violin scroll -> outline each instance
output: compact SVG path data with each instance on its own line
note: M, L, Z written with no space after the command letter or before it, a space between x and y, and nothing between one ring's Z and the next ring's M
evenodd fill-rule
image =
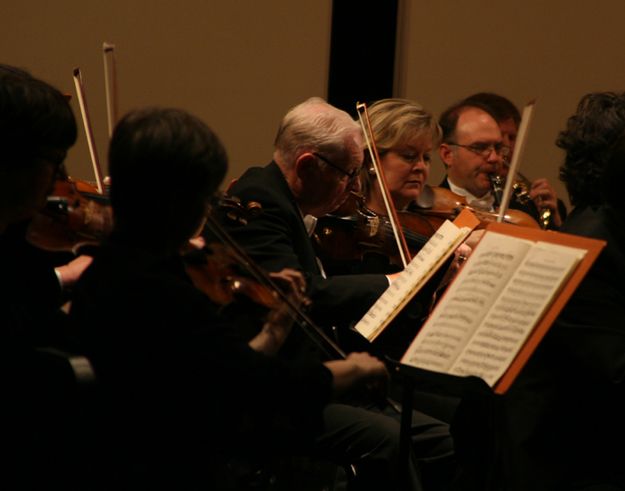
M224 214L226 218L242 225L246 225L249 219L256 217L262 212L262 206L259 202L251 201L244 205L239 198L234 196L223 195L217 198L213 206Z

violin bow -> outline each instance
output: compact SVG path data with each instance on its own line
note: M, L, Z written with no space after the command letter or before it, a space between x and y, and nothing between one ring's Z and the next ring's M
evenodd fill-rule
M515 146L515 150L510 164L501 200L497 217L497 222L501 223L504 219L510 202L513 186L523 151L524 151L529 127L533 114L535 104L535 100L532 100L524 107Z
M299 319L299 323L312 340L331 357L346 358L346 353L331 339L327 335L322 329L314 323L292 299L281 290L265 270L262 269L226 231L212 214L208 213L206 217L206 225L217 238L220 241L231 249L240 262L259 283L268 287L277 294L279 298L287 304L293 314Z
M109 139L112 137L113 130L117 120L118 109L117 90L117 76L115 56L115 45L107 42L103 42L103 52L104 74L106 101L108 128Z
M287 304L301 328L316 345L332 358L346 359L347 355L323 330L320 326L314 323L306 313L287 295L281 290L267 272L254 261L247 253L228 233L210 211L206 216L205 227L210 230L219 241L231 249L241 263L258 282L270 288L283 301ZM401 414L401 408L387 396L384 400L397 414Z
M341 359L346 359L347 355L323 330L323 329L314 323L307 314L286 295L276 284L266 271L262 269L226 231L212 214L208 213L206 216L206 226L222 243L231 248L241 262L259 283L266 285L274 291L282 301L286 303L298 320L298 323L313 342L322 349L325 353L331 357L337 357ZM396 412L401 415L401 409L394 401L387 397L383 400Z
M93 168L96 180L96 185L99 193L104 195L104 190L102 174L95 143L91 124L88 112L84 90L82 75L80 68L75 68L73 71L73 77L84 128Z
M398 226L399 222L397 212L391 197L384 171L380 163L379 154L375 142L367 108L366 103L357 103L356 106L365 141L380 188L384 203L404 268L407 266L411 259L411 255L402 229Z

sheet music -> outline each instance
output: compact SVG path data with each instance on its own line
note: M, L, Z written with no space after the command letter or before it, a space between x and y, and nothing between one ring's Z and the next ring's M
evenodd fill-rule
M605 241L557 232L534 229L499 223L491 223L475 249L405 353L399 365L411 376L416 374L410 371L410 366L456 376L469 375L482 378L498 394L506 393L590 269L606 245ZM445 307L454 301L456 309ZM443 325L433 330L436 321ZM510 276L506 282L503 276Z
M496 233L486 233L466 264L443 297L433 313L421 330L402 359L402 363L436 371L447 372L482 320L528 251L532 246L533 242Z
M465 227L458 227L447 219L408 265L398 276L384 293L369 310L361 320L356 324L355 329L371 341L390 323L395 316L410 300L418 289L425 284L442 263L452 254L454 249L470 234L470 229Z
M454 375L475 375L485 380L492 387L503 374L552 300L571 273L573 269L584 256L585 250L549 243L539 242L531 248L505 288L494 303L470 342L466 346L450 370Z

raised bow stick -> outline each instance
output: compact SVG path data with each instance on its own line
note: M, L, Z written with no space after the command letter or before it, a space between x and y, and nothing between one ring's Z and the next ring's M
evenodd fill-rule
M84 89L81 71L79 67L73 70L73 78L83 122L83 124L90 154L94 173L96 180L96 185L99 193L104 195L104 188L102 174L95 143L93 136L92 128L88 112L84 93Z
M384 172L379 160L379 156L372 130L366 104L364 103L357 103L356 108L357 108L359 120L362 128L364 137L380 188L386 210L398 248L404 268L407 266L411 259L411 255L402 229L399 225L399 220L387 183Z
M509 168L504 189L502 195L497 218L497 222L503 222L507 211L513 189L515 178L521 157L524 150L527 139L528 130L533 114L535 102L533 99L524 107L520 124L514 152Z
M105 42L103 44L103 57L105 81L106 104L107 112L108 130L109 138L111 138L114 127L117 121L118 108L117 91L117 77L115 57L115 45Z

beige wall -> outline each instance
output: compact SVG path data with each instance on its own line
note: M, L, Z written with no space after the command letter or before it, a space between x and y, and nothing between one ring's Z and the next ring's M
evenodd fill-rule
M520 169L528 178L547 177L557 186L559 196L566 197L566 193L557 176L563 154L554 144L558 132L565 128L566 120L575 110L578 101L586 93L596 91L625 91L625 3L621 0L599 0L592 2L572 2L568 0L525 0L521 2L511 2L444 0L401 0L405 10L401 19L403 41L399 59L398 95L416 100L438 116L451 103L478 91L492 91L508 97L521 108L528 101L536 98L536 107ZM438 183L445 173L439 160L433 167L431 182Z
M280 118L289 107L310 96L325 96L327 89L327 68L329 57L331 0L271 0L260 2L249 0L216 1L212 0L181 0L177 2L158 0L61 0L54 2L32 0L23 2L4 2L0 19L0 60L26 69L73 95L72 69L80 65L84 77L88 102L99 154L104 164L108 135L105 99L102 43L106 41L116 45L120 113L144 105L163 105L185 108L202 118L220 135L228 150L231 162L230 177L236 176L249 165L268 162L271 158L273 140ZM78 178L93 179L82 126L79 141L68 156L67 167ZM77 117L79 112L74 96L72 101Z
M271 143L280 118L288 107L310 96L326 94L330 34L331 0L300 0L236 1L182 0L178 2L159 0L60 0L56 2L4 2L0 23L0 61L26 68L73 95L72 69L79 65L83 71L98 149L104 163L107 135L101 42L115 43L119 82L120 111L148 104L178 106L194 112L212 126L223 139L231 157L231 178L251 164L267 162L271 155ZM403 25L397 95L415 99L438 116L447 105L471 93L486 90L506 95L519 105L537 98L535 116L521 170L530 177L548 176L565 196L557 180L557 167L563 156L552 143L581 96L593 90L625 90L625 54L624 45L625 3L621 0L597 0L591 4L566 0L527 0L520 2L441 0L401 0ZM68 158L68 169L78 178L92 178L83 133ZM434 166L432 182L437 182L444 173L439 162Z

